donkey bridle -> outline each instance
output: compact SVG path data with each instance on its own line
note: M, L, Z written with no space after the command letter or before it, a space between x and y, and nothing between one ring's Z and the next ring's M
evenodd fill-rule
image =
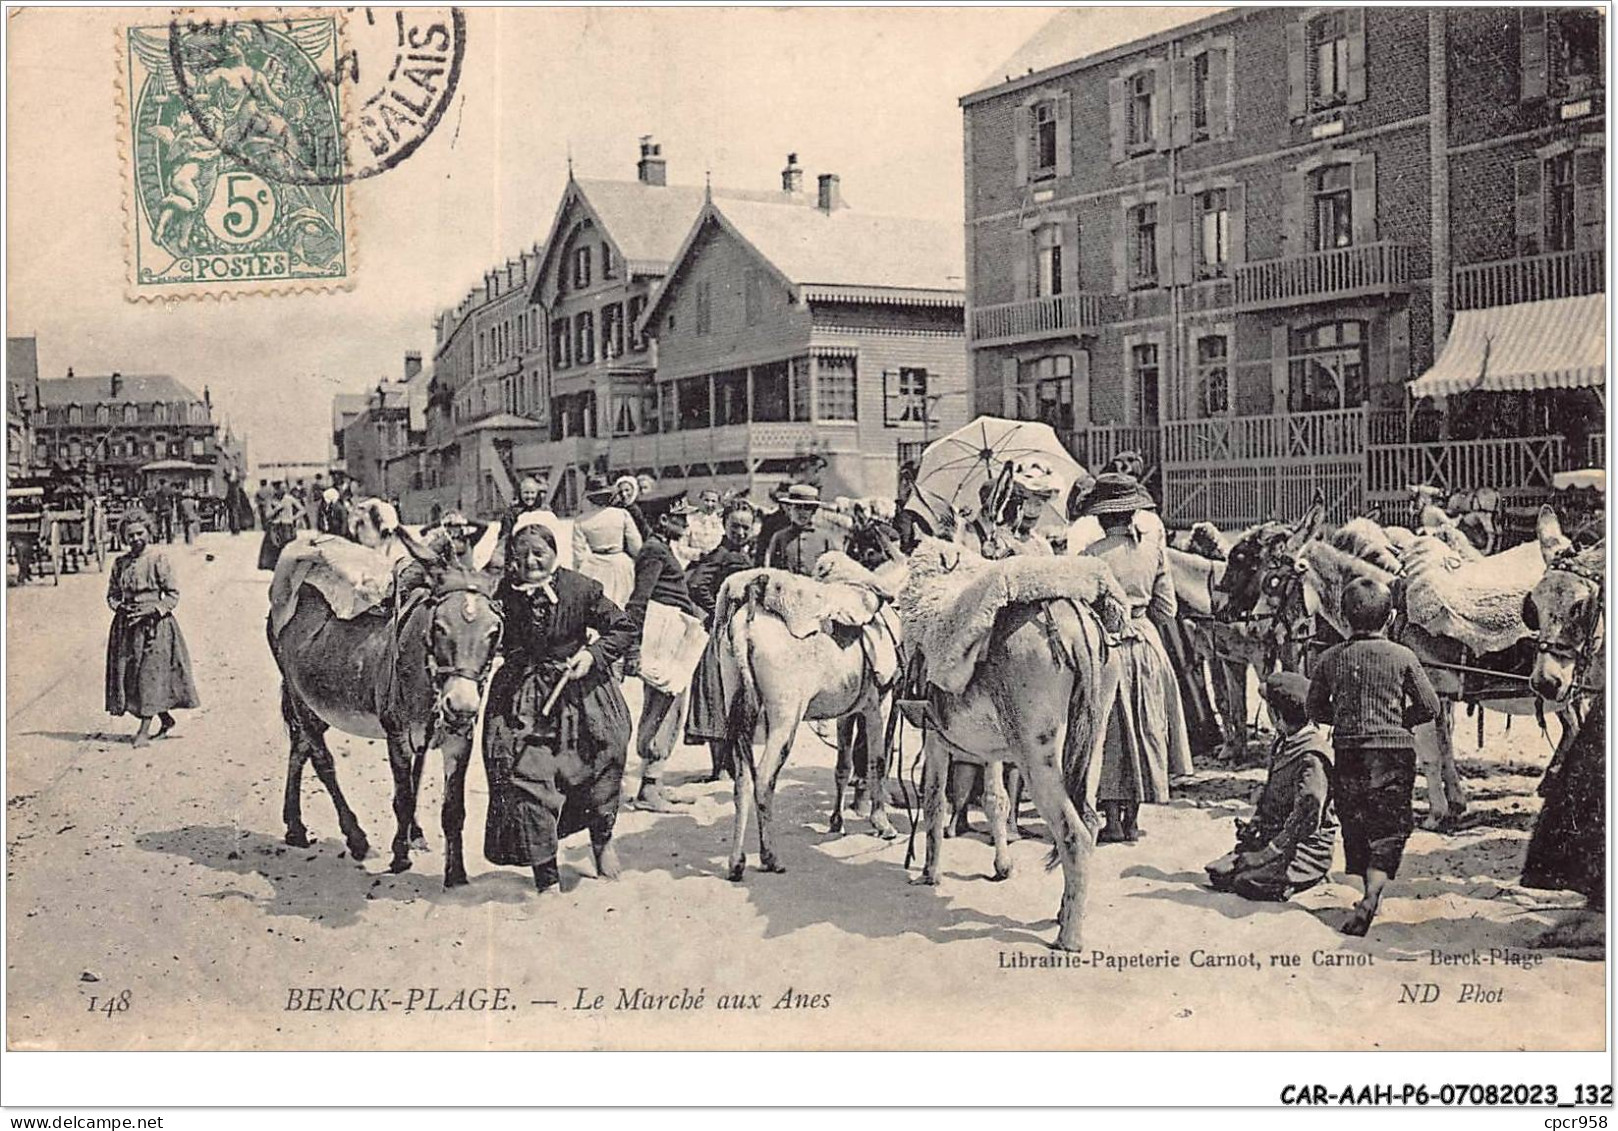
M1546 639L1537 631L1535 649L1538 654L1571 657L1574 669L1571 683L1575 689L1580 687L1591 662L1604 617L1604 594L1605 578L1601 572L1588 568L1578 561L1579 550L1570 546L1559 553L1547 564L1546 573L1558 572L1570 574L1592 586L1595 592L1595 614L1584 618L1580 641L1576 644L1561 638Z

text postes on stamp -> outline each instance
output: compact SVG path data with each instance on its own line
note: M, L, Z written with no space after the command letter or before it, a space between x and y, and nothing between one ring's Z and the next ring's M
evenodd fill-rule
M303 14L194 11L161 24L128 27L122 41L126 68L126 132L132 296L140 298L347 286L354 265L348 185L397 167L430 136L456 92L465 42L464 17L454 9L367 10Z

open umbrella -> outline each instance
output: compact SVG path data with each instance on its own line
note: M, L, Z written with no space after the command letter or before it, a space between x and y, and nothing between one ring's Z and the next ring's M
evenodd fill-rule
M992 485L1004 473L1035 464L1041 465L1058 488L1038 526L1066 529L1065 504L1074 482L1086 473L1072 457L1048 424L984 416L928 445L917 469L915 487L905 507L928 521L936 531L950 512L967 520L978 513L981 489L986 483Z

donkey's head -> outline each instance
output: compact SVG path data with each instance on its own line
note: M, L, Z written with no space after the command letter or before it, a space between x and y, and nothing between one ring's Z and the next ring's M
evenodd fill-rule
M469 732L479 709L483 689L499 647L504 619L492 598L498 577L494 573L464 567L450 543L429 546L416 539L401 527L397 533L401 544L424 569L432 595L431 616L426 644L427 667L435 689L437 710L445 725L455 733Z
M1563 533L1555 512L1547 505L1540 510L1537 534L1547 568L1544 576L1523 601L1523 618L1527 627L1536 634L1537 649L1529 684L1537 697L1558 708L1574 697L1581 685L1604 681L1604 543L1580 551Z

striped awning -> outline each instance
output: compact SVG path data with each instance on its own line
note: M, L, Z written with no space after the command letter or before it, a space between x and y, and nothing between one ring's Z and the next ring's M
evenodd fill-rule
M1443 351L1432 368L1407 386L1411 397L1443 397L1471 391L1517 391L1604 386L1606 373L1605 294L1595 294L1458 312Z

